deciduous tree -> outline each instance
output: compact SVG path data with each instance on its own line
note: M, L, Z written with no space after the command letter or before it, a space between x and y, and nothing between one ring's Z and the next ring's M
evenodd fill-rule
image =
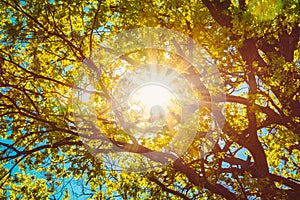
M0 194L11 199L43 199L80 198L107 199L111 198L136 199L222 199L295 199L300 196L299 152L300 120L299 62L300 50L299 35L300 31L299 18L300 3L296 0L267 0L255 1L248 0L156 1L145 0L121 1L79 1L75 0L61 1L35 1L1 0L0 19L1 23L0 36L0 116L1 120L0 163ZM149 172L131 172L110 170L108 166L94 157L82 142L75 121L76 112L72 106L74 90L82 89L89 94L98 95L103 98L108 94L113 81L118 79L107 72L101 83L102 89L97 91L81 88L75 81L85 59L90 57L101 41L131 28L159 27L177 31L190 37L207 51L212 61L216 63L224 83L226 99L222 104L225 121L218 141L206 156L202 156L198 144L201 139L200 130L185 153L176 158L172 164ZM112 136L104 137L94 134L95 139L109 142L125 150L139 154L153 150L149 146L127 142L133 138L119 140ZM99 119L103 126L113 127L114 120L102 113ZM131 67L135 66L135 55L121 56L120 61L125 60ZM166 153L155 149L157 157L165 157ZM101 109L107 109L107 104L103 103ZM120 130L109 129L119 134Z

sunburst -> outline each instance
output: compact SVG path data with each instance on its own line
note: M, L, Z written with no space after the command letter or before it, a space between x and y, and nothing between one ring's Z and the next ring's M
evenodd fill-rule
M132 124L136 127L147 129L147 128L155 126L161 128L175 120L180 121L180 118L182 110L182 106L190 104L189 99L185 92L182 91L182 89L190 86L184 78L174 70L164 66L151 64L140 66L140 67L126 74L118 84L114 91L113 95L115 100L112 102L114 112L122 114L121 120L117 119L123 127L128 126L128 124Z

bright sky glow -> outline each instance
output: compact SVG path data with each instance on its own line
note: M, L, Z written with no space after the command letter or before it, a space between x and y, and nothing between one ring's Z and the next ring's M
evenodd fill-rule
M132 107L132 109L138 110L143 112L146 115L150 113L150 109L155 106L159 106L164 109L165 113L168 109L176 99L175 95L171 93L171 91L165 87L161 85L153 83L152 83L141 86L137 89L133 91L129 99L129 103Z
M150 85L143 86L134 91L133 94L130 99L131 100L135 102L137 101L141 101L142 103L143 104L151 107L155 105L167 106L170 102L171 99L174 98L173 94L167 89L165 87L158 85L152 84L148 84Z

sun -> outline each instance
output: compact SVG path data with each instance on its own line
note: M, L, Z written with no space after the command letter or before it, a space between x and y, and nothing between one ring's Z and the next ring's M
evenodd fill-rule
M168 128L173 130L178 129L182 121L182 117L185 117L183 109L189 105L194 105L195 101L193 97L193 92L190 88L190 86L183 76L175 70L165 66L153 64L146 64L126 73L118 83L113 92L113 99L111 105L112 105L113 115L122 128L125 128L132 135L144 134L145 131L152 130L158 130Z
M142 104L147 107L150 108L156 105L159 105L163 107L167 107L171 102L171 101L174 97L174 93L173 95L170 90L164 86L161 85L156 83L147 83L133 91L129 99L130 102L138 103Z
M143 115L144 118L153 119L165 118L168 112L169 114L171 108L177 100L176 99L176 95L172 93L170 89L165 86L158 83L153 82L149 82L135 89L131 94L128 100L129 105L130 103L131 109L132 109L138 112Z

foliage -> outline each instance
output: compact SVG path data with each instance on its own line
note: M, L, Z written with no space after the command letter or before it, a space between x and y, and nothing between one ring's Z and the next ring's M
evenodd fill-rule
M222 199L294 199L300 195L299 153L300 119L299 89L300 85L299 67L300 45L299 39L300 27L299 0L271 1L238 0L166 1L135 0L127 1L102 0L80 1L76 0L60 1L36 1L0 0L1 39L0 50L0 113L1 123L0 188L2 196L14 199L38 199L76 198L107 199L111 198L136 199ZM136 173L110 170L108 166L94 158L82 143L75 125L72 99L74 84L83 60L89 57L100 42L112 35L137 27L162 27L177 31L189 36L199 43L210 55L217 64L225 85L226 97L224 112L226 118L219 141L208 155L201 157L198 144L201 139L201 135L195 138L190 148L171 165L151 172ZM111 77L108 72L102 83L109 89L118 77ZM108 131L112 134L122 134L108 126ZM135 59L135 54L121 59ZM126 143L130 140L125 138L121 141ZM111 142L120 142L111 137ZM141 153L142 148L138 148L136 153Z

